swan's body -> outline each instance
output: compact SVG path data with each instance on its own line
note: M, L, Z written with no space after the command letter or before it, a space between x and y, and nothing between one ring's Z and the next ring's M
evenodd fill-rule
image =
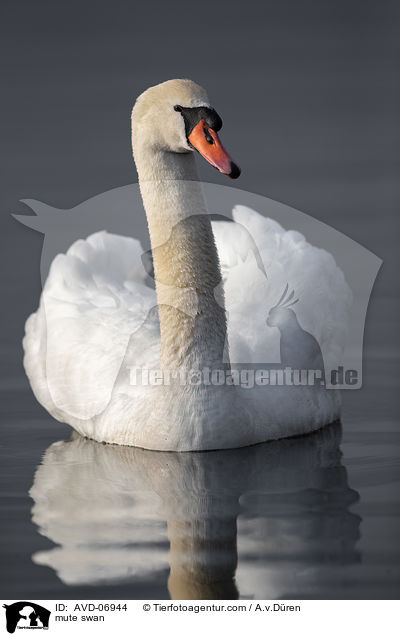
M133 384L133 368L189 371L207 368L225 372L229 367L229 356L246 364L260 359L260 348L264 347L268 361L272 330L264 323L270 306L276 301L287 281L305 301L302 318L312 329L329 358L340 363L350 293L341 271L328 253L309 246L300 234L284 231L278 224L242 207L233 215L256 241L267 275L262 273L252 257L236 272L237 254L243 251L243 234L231 223L210 224L188 139L187 121L174 106L183 103L185 111L210 113L206 93L189 80L174 80L148 90L137 100L132 117L134 155L153 248L156 291L148 287L141 258L143 251L137 240L101 232L73 244L65 255L56 256L43 291L39 310L27 321L25 342L25 367L37 398L56 418L72 425L78 432L95 440L161 450L198 450L232 448L315 430L339 417L339 394L317 386L258 386L251 389L228 385L184 384L176 378L161 386ZM222 149L218 158L221 171L234 173L236 168ZM212 149L218 150L219 138L210 127L213 136ZM253 329L259 317L263 316L262 328Z

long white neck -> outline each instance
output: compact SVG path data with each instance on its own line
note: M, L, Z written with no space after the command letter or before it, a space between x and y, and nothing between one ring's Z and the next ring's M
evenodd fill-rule
M205 366L220 367L223 359L226 340L226 325L219 260L209 217L198 177L193 153L175 153L152 149L141 146L135 153L141 193L147 217L153 254L154 267L161 328L161 363L164 368L183 368L198 369Z

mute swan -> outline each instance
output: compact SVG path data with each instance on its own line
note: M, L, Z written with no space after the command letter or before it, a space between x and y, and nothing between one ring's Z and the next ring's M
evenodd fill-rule
M268 294L278 300L287 281L305 298L310 294L307 310L328 350L340 361L350 297L349 287L330 254L309 245L299 233L285 232L277 223L243 207L234 211L234 220L244 225L257 240L266 272L245 266L235 283L231 254L233 242L243 240L231 223L211 223L196 172L195 149L221 172L235 179L241 173L222 145L217 134L223 123L211 105L205 91L191 80L171 80L147 89L137 100L132 112L132 145L151 241L157 292L146 285L140 242L131 238L100 232L74 243L66 253L55 257L42 293L39 310L26 321L24 366L36 397L55 418L68 423L81 434L98 441L159 450L186 451L233 448L313 431L339 418L341 401L338 392L319 386L255 386L250 389L228 383L182 382L180 373L206 369L226 372L229 377L229 350L240 350L244 331L251 329L253 314L262 315L262 330L248 334L247 349L251 359L256 348L268 345L268 332L276 328L262 297ZM163 370L152 383L132 381L132 369ZM172 372L164 382L165 372Z

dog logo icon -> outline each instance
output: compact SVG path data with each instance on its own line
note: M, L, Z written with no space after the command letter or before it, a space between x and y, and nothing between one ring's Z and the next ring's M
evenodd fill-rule
M49 621L51 612L47 609L37 604L30 601L20 601L9 605L4 604L3 606L6 611L6 625L8 633L13 634L17 628L20 629L48 629Z

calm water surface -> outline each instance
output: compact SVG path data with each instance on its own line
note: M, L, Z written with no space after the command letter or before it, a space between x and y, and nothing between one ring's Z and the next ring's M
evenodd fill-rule
M399 584L399 481L400 433L390 415L394 386L382 381L389 364L378 356L373 361L374 391L362 390L345 395L343 425L333 425L313 435L274 442L240 450L182 454L149 452L137 449L103 445L71 435L69 428L54 421L35 405L25 381L4 391L3 407L5 414L1 452L1 472L6 486L1 498L3 567L8 573L1 593L4 598L247 598L392 598L398 596Z

